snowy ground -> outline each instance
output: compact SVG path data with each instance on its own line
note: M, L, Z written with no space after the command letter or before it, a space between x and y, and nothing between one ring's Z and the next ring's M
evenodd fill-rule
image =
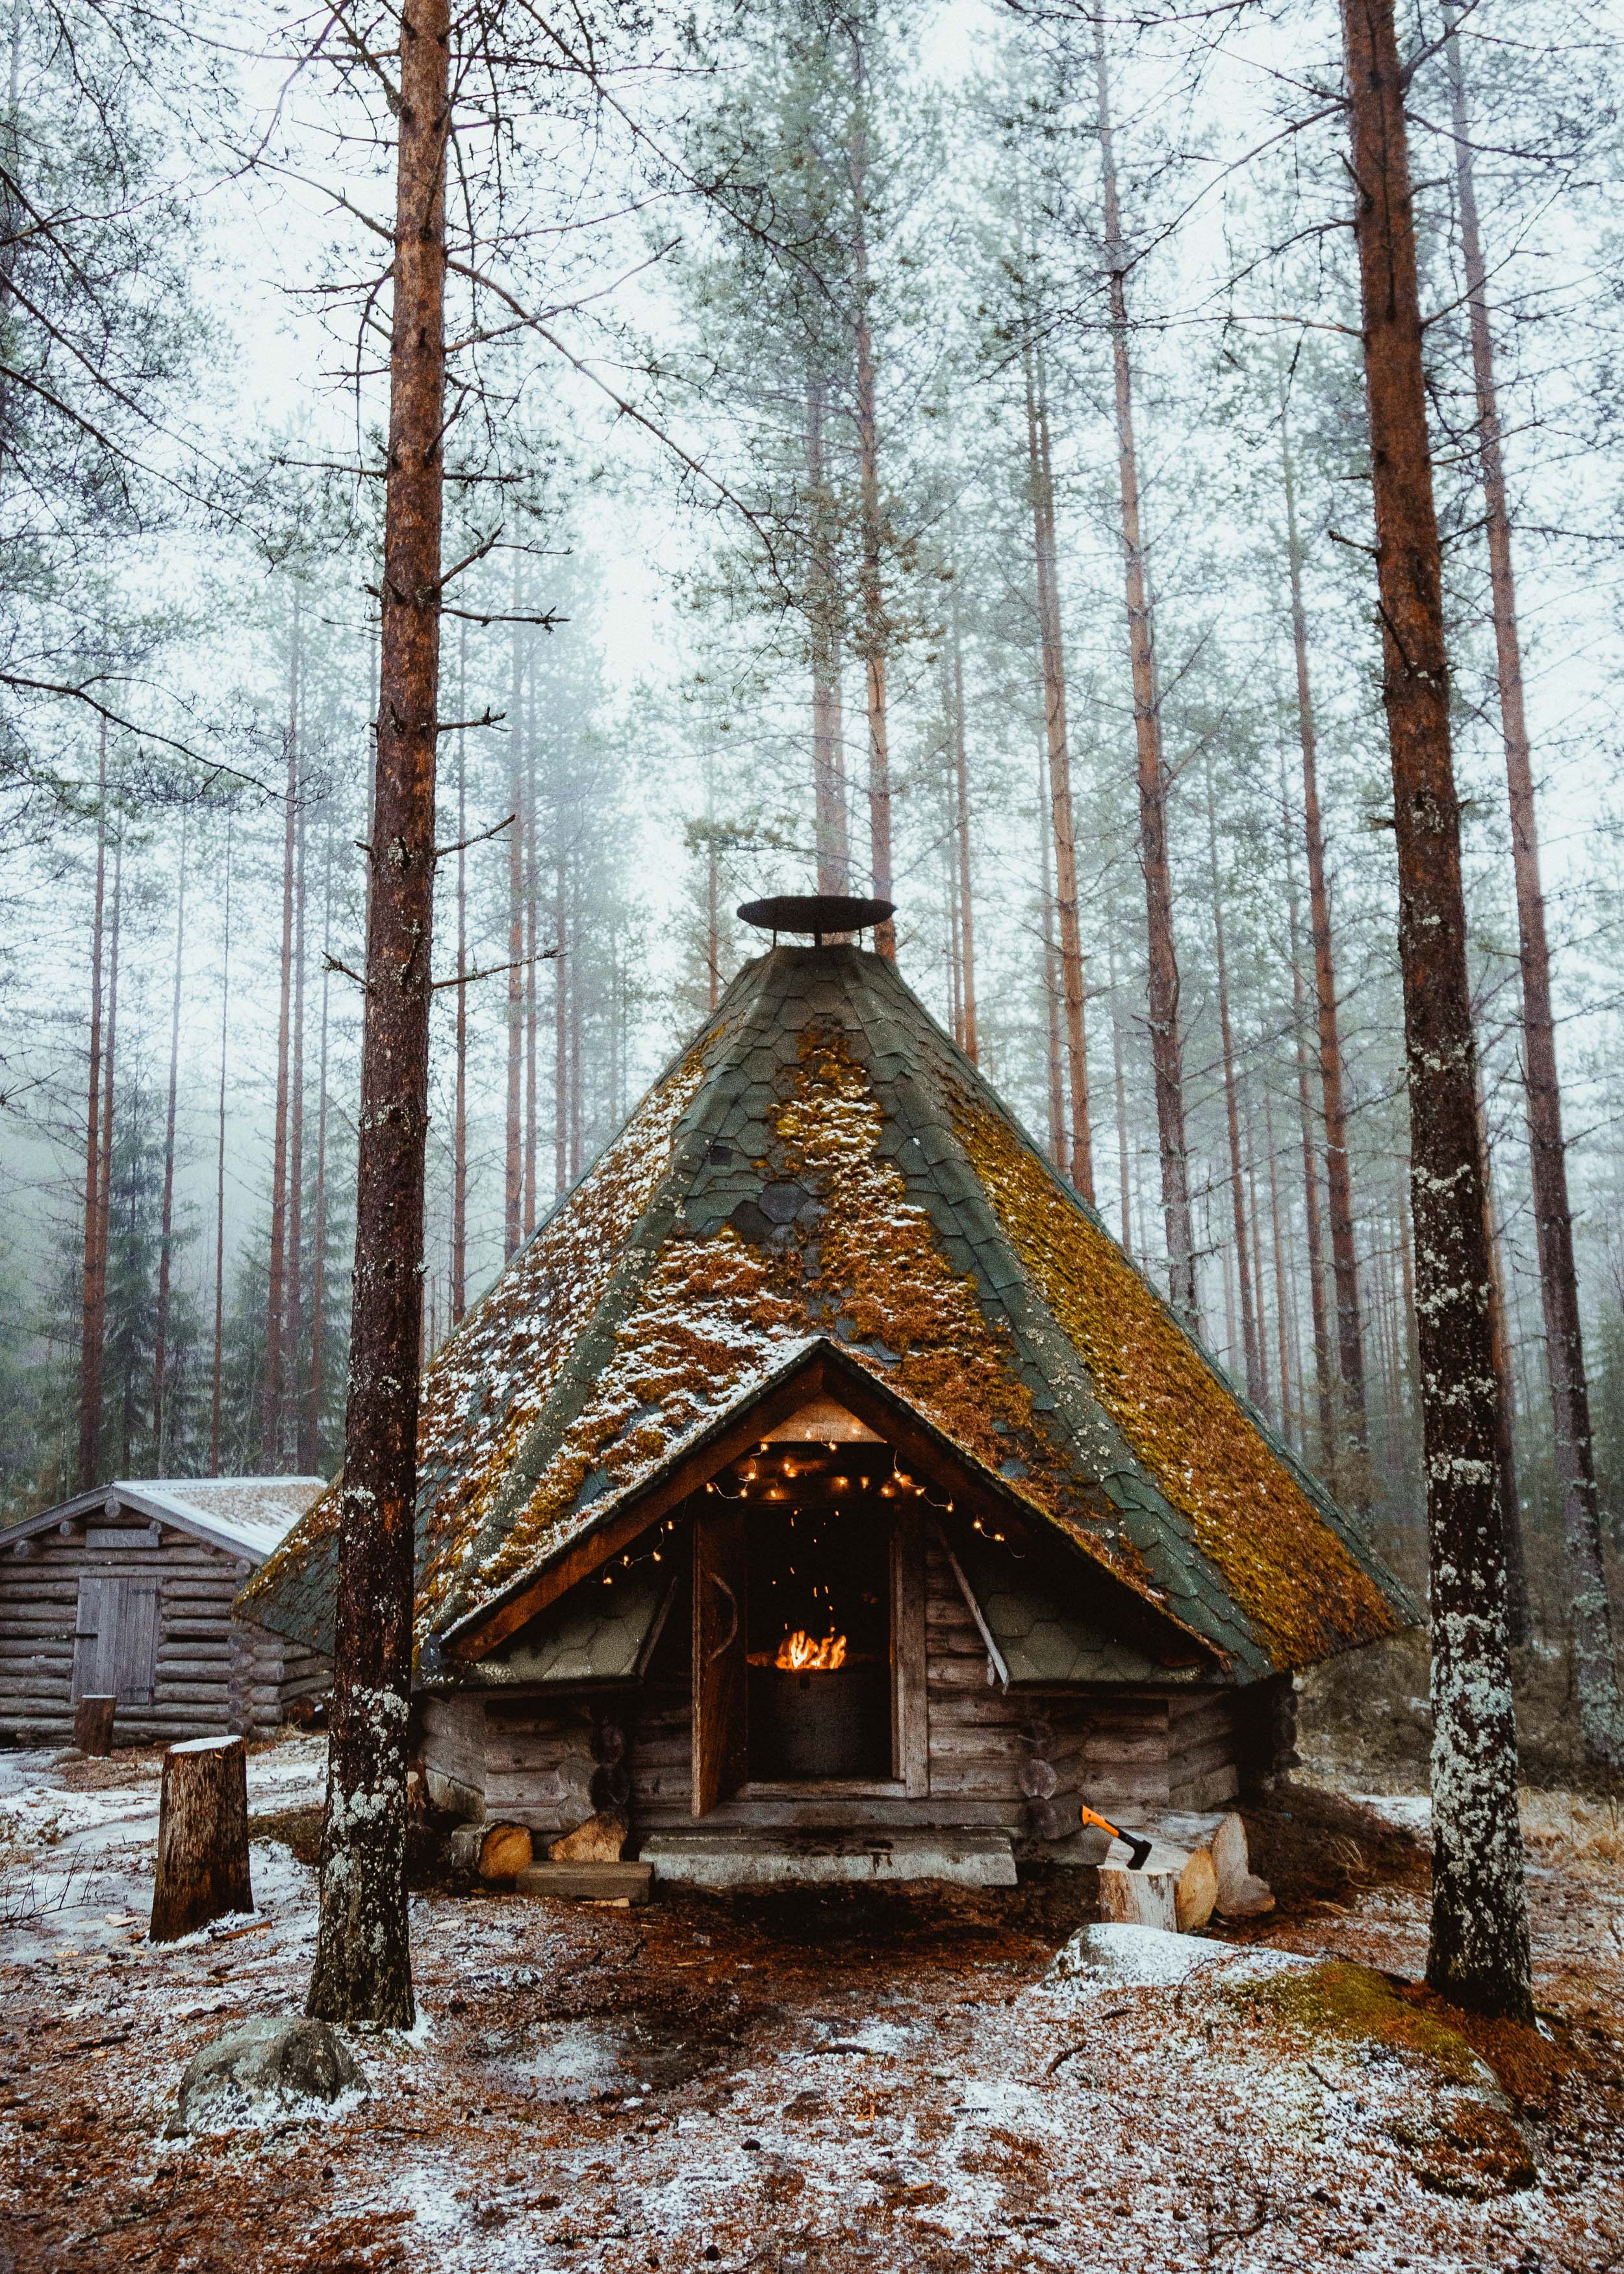
M1380 1840L1355 1840L1335 1898L1288 1888L1282 1911L1185 1978L1143 1946L1071 1984L1043 1980L1081 1909L1079 1874L996 1895L783 1896L754 1903L680 1901L631 1913L490 1896L419 1895L412 1918L422 2020L412 2041L356 2039L370 2090L337 2117L183 2141L162 2138L184 2059L229 2020L300 2008L313 1936L312 1875L278 1841L254 1845L255 1917L165 1949L147 1946L157 1756L100 1763L0 1754L0 2271L119 2268L522 2274L522 2270L755 2269L961 2274L975 2270L1415 2268L1603 2270L1624 2266L1624 1918L1618 1892L1621 1824L1605 1807L1541 1795L1529 1811L1543 2031L1475 2030L1509 2098L1505 2105L1413 1995L1350 2021L1338 2000L1354 1977L1301 1966L1267 1972L1271 1951L1365 1963L1410 1981L1425 1962L1425 1894L1415 1871L1374 1867ZM253 1756L250 1807L286 1812L319 1798L321 1745L304 1739ZM1289 1842L1308 1804L1288 1795L1278 1836Z

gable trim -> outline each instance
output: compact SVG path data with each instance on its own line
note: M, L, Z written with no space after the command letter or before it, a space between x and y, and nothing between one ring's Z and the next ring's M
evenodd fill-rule
M432 1641L447 1660L477 1660L627 1547L637 1536L806 1404L809 1396L831 1396L951 1490L1002 1504L1026 1521L1044 1524L1109 1585L1136 1627L1154 1626L1187 1658L1192 1646L1202 1660L1224 1667L1222 1650L1127 1581L1070 1527L1055 1521L970 1457L839 1347L820 1336L701 1433L683 1451L553 1557L521 1574L494 1598L456 1619Z

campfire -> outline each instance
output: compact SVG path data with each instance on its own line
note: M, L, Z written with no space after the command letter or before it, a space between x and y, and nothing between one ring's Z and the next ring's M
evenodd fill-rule
M773 1664L781 1670L833 1670L844 1665L846 1655L846 1636L831 1634L817 1641L802 1630L786 1636L780 1644Z

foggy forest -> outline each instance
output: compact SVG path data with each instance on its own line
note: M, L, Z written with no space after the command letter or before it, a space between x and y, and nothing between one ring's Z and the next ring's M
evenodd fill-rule
M1205 1345L1292 1444L1419 1570L1423 1519L1403 1038L1363 380L1332 11L1147 11L1118 21L1064 8L631 10L596 15L575 40L538 18L502 18L501 41L469 61L451 306L439 838L463 847L437 869L423 1338L427 1352L591 1159L752 949L733 911L777 890L893 897L899 967L1125 1246L1177 1294L1181 1269ZM272 15L20 9L11 27L4 393L0 1498L12 1514L115 1473L331 1472L343 1429L387 340L371 216L387 172L382 87L347 33ZM1417 17L1410 93L1430 413L1488 1170L1503 1449L1531 1605L1555 1632L1566 1592L1546 1322L1576 1303L1609 1548L1624 1490L1624 1256L1616 955L1616 29L1605 10L1486 6ZM1574 1221L1567 1259L1541 1252L1532 1114L1553 1116ZM1160 1078L1183 1118L1187 1211L1163 1205Z
M130 2263L227 2270L916 2270L1602 2268L1624 2264L1624 1720L1615 1638L1624 1536L1623 18L1604 0L579 0L14 1L0 122L0 2272Z

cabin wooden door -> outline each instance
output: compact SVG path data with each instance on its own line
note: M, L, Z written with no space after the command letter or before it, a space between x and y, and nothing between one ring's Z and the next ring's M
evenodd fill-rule
M747 1540L744 1511L734 1508L699 1515L695 1522L693 1642L692 1812L701 1817L736 1792L748 1773L747 1680Z
M82 1696L115 1696L121 1705L150 1704L153 1698L157 1640L158 1588L156 1581L86 1574L79 1582L72 1692L74 1703Z

